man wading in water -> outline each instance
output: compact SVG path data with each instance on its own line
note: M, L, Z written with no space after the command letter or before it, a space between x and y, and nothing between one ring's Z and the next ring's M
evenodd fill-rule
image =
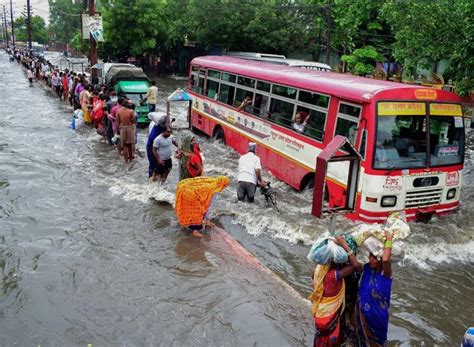
M168 175L171 170L172 166L172 149L171 145L178 147L177 143L175 141L171 136L172 132L171 128L167 127L167 128L164 132L157 136L153 143L153 154L156 160L157 164L156 171L158 175L158 178L163 184L166 180Z
M117 121L120 133L120 139L123 150L124 159L126 163L131 162L134 158L133 148L135 141L135 130L134 126L135 122L134 112L131 108L123 107L117 112ZM123 105L127 106L128 102L124 100Z
M244 201L246 196L251 204L254 202L254 197L256 189L258 183L260 187L266 186L261 176L261 164L260 159L255 153L257 144L251 142L248 145L248 153L244 155L243 154L239 160L238 173L238 188L237 193L238 197L238 201Z

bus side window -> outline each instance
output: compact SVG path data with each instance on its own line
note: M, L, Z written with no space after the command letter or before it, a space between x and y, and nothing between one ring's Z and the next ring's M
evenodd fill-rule
M218 98L218 100L229 105L233 105L233 103L235 87L222 83L221 85L221 89Z
M339 111L337 115L337 119L335 132L334 136L341 135L349 139L350 143L355 145L355 142L359 120L361 108L360 107L347 104L341 102L339 105Z
M219 90L219 83L215 81L209 80L207 80L206 92L206 96L207 96L210 98L214 99Z
M357 122L353 122L353 121L342 118L338 118L337 121L335 135L341 135L348 138L350 143L354 144L356 136L357 130Z
M239 107L247 95L251 95L253 101L253 92L248 91L243 89L237 88L236 90L234 103L233 106L235 107ZM249 111L247 110L246 110L247 112Z
M199 76L199 80L198 91L201 95L202 94L204 93L204 85L205 77L203 76Z
M199 79L197 74L192 74L189 81L190 89L196 92L200 91L199 90Z
M322 141L324 136L324 131L326 119L326 113L316 110L311 109L308 116L308 121L304 133L307 135L320 141Z
M269 99L269 97L268 96L256 93L255 95L253 111L253 114L259 117L266 119L268 118L267 111L267 107Z
M291 128L294 109L294 104L277 99L272 98L270 105L270 120L278 124Z

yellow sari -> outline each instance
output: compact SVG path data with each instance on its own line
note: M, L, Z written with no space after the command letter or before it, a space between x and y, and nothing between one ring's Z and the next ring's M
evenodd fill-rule
M324 279L330 269L330 265L318 265L315 270L313 279L314 279L315 286L314 290L308 299L312 302L312 313L314 317L315 326L317 331L317 337L315 340L314 346L335 346L339 344L340 328L340 318L344 309L345 303L345 283L342 279L342 285L339 291L335 296L327 297L323 296L324 292Z
M213 195L219 192L226 188L229 183L229 177L223 176L213 177L200 177L190 178L182 180L178 183L176 193L175 211L179 222L182 226L198 225L202 223L205 215L210 206Z

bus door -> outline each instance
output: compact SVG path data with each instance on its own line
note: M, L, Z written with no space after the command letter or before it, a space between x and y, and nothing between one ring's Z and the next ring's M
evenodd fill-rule
M329 190L327 194L331 206L345 206L347 203L347 192L351 179L350 163L347 161L337 161L335 162L328 163L328 171L327 169L328 180L327 185ZM362 111L362 106L344 101L339 101L338 110L335 123L334 138L338 135L345 137L354 148L360 148L355 146L357 140L363 132L363 130L359 131L360 120Z

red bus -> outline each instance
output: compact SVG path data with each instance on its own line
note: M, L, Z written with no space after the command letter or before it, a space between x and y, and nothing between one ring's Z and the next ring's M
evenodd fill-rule
M240 153L246 152L248 142L258 142L258 154L264 166L277 178L300 190L310 185L314 178L316 157L335 135L346 136L362 156L354 213L355 218L370 222L384 221L389 212L405 210L408 219L416 219L422 214L443 214L458 208L464 159L465 131L460 98L455 94L440 90L328 72L315 71L223 56L206 56L192 59L187 90L193 98L191 122L193 128L220 139ZM344 206L348 179L348 162L329 163L326 181L330 206ZM245 97L250 97L251 103L242 105ZM296 118L305 120L296 127Z

